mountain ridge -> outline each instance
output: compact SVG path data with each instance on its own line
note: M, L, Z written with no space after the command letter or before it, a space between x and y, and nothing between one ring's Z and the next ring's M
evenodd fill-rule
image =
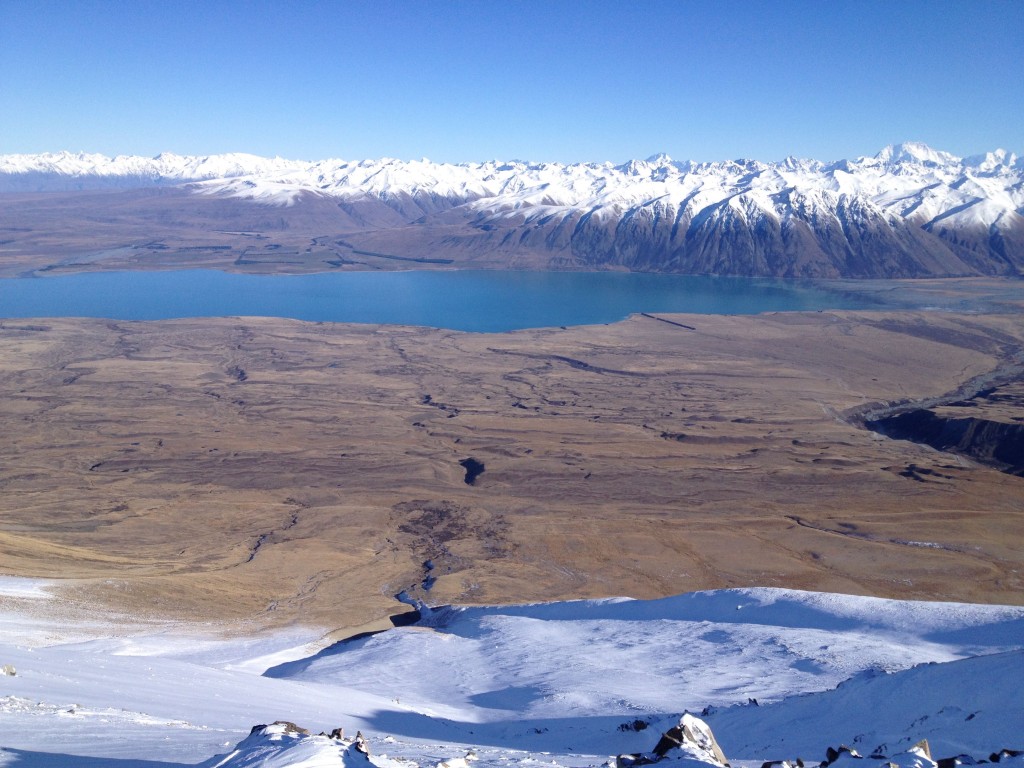
M638 167L650 166L656 168L672 166L681 172L731 166L836 169L850 166L918 164L933 167L961 167L989 174L1000 169L1024 170L1024 159L1003 148L964 157L933 148L921 142L908 141L884 146L876 155L826 161L790 155L779 161L765 161L743 158L715 161L675 160L665 152L655 153L644 159L630 159L624 162L598 161L567 163L496 159L478 162L436 163L425 158L407 161L384 156L376 159L346 160L331 158L314 161L261 156L242 152L217 153L205 155L182 155L172 152L164 152L152 157L138 155L105 155L100 153L61 151L56 152L0 154L0 174L55 173L64 175L135 176L195 181L251 175L263 175L282 170L302 170L351 167L397 166L496 170L562 168L569 169L631 170L636 175Z
M0 155L0 192L31 192L178 187L196 196L246 201L285 210L317 201L337 208L337 221L310 235L362 233L361 249L405 256L427 252L473 259L481 253L502 254L513 264L516 253L542 253L541 266L785 277L922 277L988 275L1019 276L1024 268L1024 160L1002 148L963 159L915 141L886 146L874 156L827 162L789 157L775 163L743 159L712 162L677 161L664 154L622 163L534 163L511 161L451 164L390 159L301 161L236 153L194 157L164 153L153 158L63 152L35 155Z

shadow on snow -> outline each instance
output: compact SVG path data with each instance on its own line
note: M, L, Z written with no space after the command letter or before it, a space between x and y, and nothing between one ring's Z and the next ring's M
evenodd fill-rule
M9 748L0 748L0 764L5 768L198 768L197 764L193 764L126 758L97 757L34 751Z

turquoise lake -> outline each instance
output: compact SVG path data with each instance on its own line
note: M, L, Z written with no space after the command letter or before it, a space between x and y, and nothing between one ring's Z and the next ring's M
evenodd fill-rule
M133 320L218 316L274 316L316 321L417 325L480 332L615 322L637 312L683 312L707 314L753 314L762 312L877 308L870 299L830 291L818 284L779 280L600 272L429 271L326 273L298 275L248 275L209 271L91 273L0 280L0 317L78 316Z

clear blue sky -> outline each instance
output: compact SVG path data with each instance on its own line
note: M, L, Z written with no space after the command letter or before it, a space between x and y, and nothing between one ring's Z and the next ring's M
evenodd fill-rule
M57 2L0 0L0 153L70 150L122 154L247 152L301 159L393 157L455 162L501 158L545 161L624 160L664 151L679 159L712 160L747 157L773 161L789 154L828 160L874 153L887 143L916 139L962 156L1001 147L1024 154L1024 0L859 0L855 2L760 0L622 2L545 0L374 2L131 0Z

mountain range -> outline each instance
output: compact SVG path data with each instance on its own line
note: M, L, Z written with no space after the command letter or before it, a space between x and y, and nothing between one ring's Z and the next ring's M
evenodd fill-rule
M790 157L780 161L677 162L664 154L630 162L573 164L512 162L449 164L391 159L305 162L238 154L186 157L165 153L153 158L66 153L0 156L0 190L8 202L31 196L36 213L44 201L57 207L87 193L99 216L106 205L130 216L124 200L138 200L148 218L171 198L167 194L124 197L127 192L167 187L191 197L190 209L212 232L229 226L216 211L228 210L256 233L277 228L338 249L340 265L354 263L343 256L362 252L424 262L554 269L602 269L753 276L886 278L986 275L1019 276L1024 268L1024 160L1002 149L963 159L916 142L888 146L873 157L827 162ZM8 207L3 228L15 232L25 229L18 206ZM240 215L239 201L252 209Z

